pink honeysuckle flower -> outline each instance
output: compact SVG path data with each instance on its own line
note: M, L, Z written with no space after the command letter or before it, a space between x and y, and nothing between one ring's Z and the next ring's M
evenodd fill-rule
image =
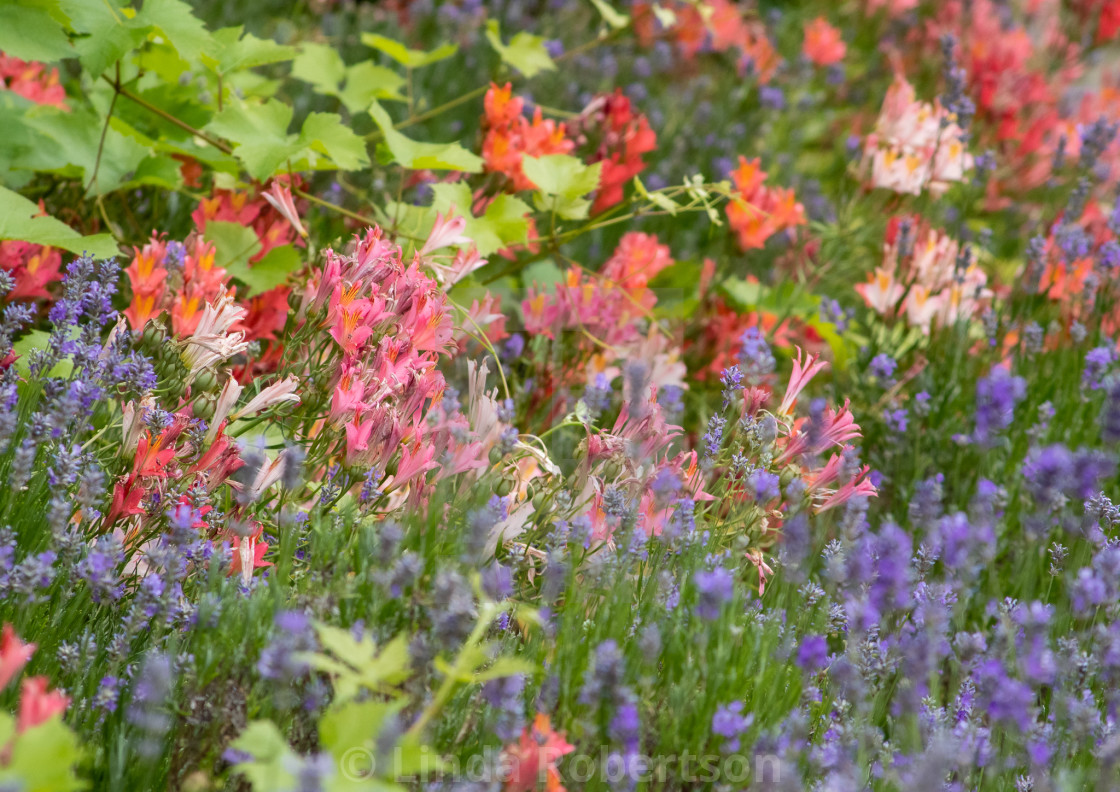
M811 354L806 354L802 363L803 350L798 347L789 383L778 411L781 415L789 415L798 396L812 378L827 366L827 362Z
M435 251L446 247L471 245L474 241L463 234L467 223L466 218L462 216L455 216L455 208L452 204L445 215L437 212L435 223L430 234L419 252L420 257L426 256Z
M17 723L17 733L22 733L64 713L71 700L58 690L48 691L49 680L44 676L29 677L23 681Z
M36 643L22 643L11 624L5 624L0 635L0 690L4 689L18 674L31 657L36 649Z
M276 181L273 181L269 190L261 195L270 204L288 221L301 237L307 238L308 234L302 224L295 206L290 189Z
M877 494L877 490L866 475L870 470L869 466L864 466L852 479L842 485L833 493L829 495L818 505L814 507L814 512L819 513L843 504L855 496L864 496L869 497Z

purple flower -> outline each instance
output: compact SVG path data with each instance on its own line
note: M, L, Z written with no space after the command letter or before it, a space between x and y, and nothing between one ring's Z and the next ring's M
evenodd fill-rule
M975 440L982 445L989 445L998 434L1009 427L1013 421L1015 406L1026 396L1026 381L1021 377L1012 375L1006 367L996 366L987 377L978 380L976 392Z
M895 359L886 353L881 353L873 358L870 364L870 371L885 387L893 382L893 377L897 369L897 363Z
M712 415L709 420L707 431L701 440L704 444L705 454L710 457L714 457L719 453L723 440L723 434L726 424L726 419L718 415Z
M734 701L729 704L718 708L712 719L711 730L713 734L722 737L725 741L720 750L726 753L735 753L740 750L742 737L753 724L753 714L743 715L744 705L742 701Z
M483 698L498 712L494 730L496 735L505 742L515 739L524 727L524 702L523 697L525 680L523 675L516 674L511 676L489 680L483 685L482 692Z
M723 605L732 600L734 589L734 579L730 571L723 567L717 567L711 571L703 570L694 574L693 580L698 592L698 601L696 611L701 618L708 620L718 619Z
M797 665L804 670L814 672L827 666L828 662L828 645L825 636L809 634L805 636L799 645L796 660Z
M79 578L86 582L90 589L93 602L114 601L120 598L123 592L123 585L120 581L118 570L124 561L124 553L120 541L111 536L104 536L99 539L78 564L75 571Z
M143 736L138 746L139 753L146 759L155 759L163 749L163 737L171 727L172 719L166 707L173 693L174 679L171 659L165 653L150 653L144 662L139 676L133 683L131 701L127 713L128 722L139 729Z
M893 432L899 434L906 433L908 426L908 411L905 409L898 409L892 411L887 409L884 413L884 421L888 429Z
M1107 386L1106 397L1100 413L1101 437L1104 442L1109 443L1120 442L1120 377Z
M757 327L750 327L742 335L740 341L742 345L739 357L741 368L749 384L758 384L769 374L775 370L776 362L770 348Z
M262 651L257 664L258 673L265 679L284 682L291 682L306 673L309 668L306 662L296 656L300 653L313 651L317 645L309 616L304 613L296 611L279 611L274 618L275 630L271 641Z
M602 701L615 698L619 694L624 672L624 663L622 654L616 641L608 639L599 644L596 648L592 664L586 673L579 699L582 704L596 704Z
M1083 384L1093 390L1097 390L1105 386L1104 378L1110 368L1117 358L1115 350L1112 346L1099 346L1086 353L1082 380Z
M746 480L747 491L760 506L780 496L780 481L779 476L759 468L747 475Z

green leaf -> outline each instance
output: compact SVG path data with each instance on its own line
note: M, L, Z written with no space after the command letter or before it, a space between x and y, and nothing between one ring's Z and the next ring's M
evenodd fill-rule
M195 61L201 54L215 50L215 44L212 37L201 20L194 16L190 6L182 0L144 0L142 7L130 24L136 27L157 31L170 42L182 58L188 61Z
M227 268L230 275L248 286L247 297L252 297L284 284L291 273L299 269L302 264L302 257L293 245L284 245L272 249L258 261L250 266L246 261L238 261ZM207 232L211 228L208 221Z
M530 78L543 71L556 70L555 65L545 46L545 38L522 31L515 34L508 45L502 43L499 24L495 19L487 23L486 38L504 62L514 68L526 77Z
M331 113L311 113L304 122L299 141L311 150L327 156L340 170L356 170L370 165L364 140L343 123L339 115Z
M31 330L13 343L13 351L18 357L15 363L17 370L26 378L30 373L30 356L33 351L47 349L51 333L44 330ZM66 358L54 365L48 375L54 377L68 377L73 369L72 359Z
M322 743L338 761L351 749L360 748L367 745L379 735L387 718L401 710L409 701L404 697L390 701L367 700L363 701L349 701L331 707L322 717L319 724L319 736Z
M548 195L558 195L566 197L580 197L598 188L600 164L586 165L576 157L560 154L553 154L539 157L524 156L522 161L524 173L534 184L538 190Z
M0 769L0 781L19 779L22 783L16 787L28 792L66 792L85 788L86 784L77 776L76 771L81 759L82 751L76 734L63 723L60 716L56 716L16 736L10 748L10 756L4 768Z
M52 16L47 9L33 5L17 3L0 7L0 50L7 55L27 60L50 62L77 55L62 24Z
M331 45L309 42L301 45L299 54L293 59L291 75L297 79L310 83L321 93L335 95L346 76L346 67L339 52Z
M292 76L312 84L319 93L337 97L351 113L365 112L375 98L403 100L398 90L404 85L404 78L391 69L366 61L347 68L336 49L325 44L309 43L303 45L301 53L293 63Z
M469 185L463 182L433 184L432 188L434 196L432 208L445 213L454 205L457 214L466 218L465 234L475 242L480 256L485 257L496 251L514 244L524 243L528 237L530 206L514 196L499 194L488 206L483 216L475 217L470 213L473 197Z
M405 101L405 97L399 92L405 82L404 78L391 69L375 64L371 61L364 61L347 68L345 87L337 95L350 113L366 112L374 99Z
M59 9L70 18L71 26L80 36L73 42L83 67L94 77L98 77L112 64L138 45L144 37L144 30L131 26L125 12L116 0L102 0L96 3L85 0L59 0Z
M211 220L206 223L204 234L206 240L214 243L216 248L215 259L215 266L224 268L240 279L248 267L249 260L261 250L261 244L257 235L253 230L238 223Z
M630 22L629 16L616 10L604 0L591 0L592 3L600 13L606 23L613 29L618 30L626 27Z
M391 154L394 161L409 169L453 170L471 173L481 172L483 160L457 143L430 143L414 141L394 129L391 118L385 110L375 101L370 105L369 113L382 132L386 149Z
M408 68L414 69L429 65L453 56L458 50L458 46L454 44L445 44L429 52L410 49L401 43L378 34L362 33L361 42L384 53Z
M179 188L182 184L182 176L179 162L169 156L153 156L147 157L141 161L137 168L131 183L136 184L148 184L174 190Z
M76 109L66 112L50 107L42 107L24 116L24 123L38 134L35 147L27 152L12 166L55 174L82 181L92 195L105 195L128 182L143 159L151 154L150 149L131 138L121 134L111 123L102 143L101 134L106 119L89 109Z
M285 766L296 766L296 757L283 735L271 721L252 721L237 739L230 744L233 749L244 752L253 757L252 761L237 763L234 767L235 771L245 776L250 782L255 792L262 792L293 787L295 779Z
M527 156L522 157L522 167L525 174L538 189L535 200L539 209L551 211L567 219L581 219L587 217L591 202L580 197L598 188L602 163L587 165L577 158L568 155L554 154L536 158Z
M263 181L276 172L285 161L298 156L305 146L298 137L287 132L293 113L292 107L273 98L263 104L236 103L228 106L214 117L207 128L235 145L234 153L252 178Z
M524 674L529 675L534 673L538 667L525 659L513 657L501 657L490 666L484 670L474 674L473 682L481 683L494 679L506 677L518 674Z
M251 34L242 34L243 26L222 28L214 33L213 38L216 46L217 58L203 54L202 61L221 75L239 70L252 68L293 59L298 52L295 48L278 44L270 39L261 39Z
M20 240L63 249L78 254L85 252L96 258L107 258L117 255L119 251L117 244L110 235L106 234L84 237L76 231L53 217L40 215L39 205L12 191L0 186L0 240Z
M386 692L386 687L403 681L409 674L408 646L405 637L401 635L379 648L371 637L366 637L361 641L355 640L349 631L323 624L317 624L316 629L320 643L334 658L322 653L310 654L303 656L313 667L327 671L335 676L334 682L336 702L352 700L364 689L379 692Z
M658 191L653 192L649 192L638 176L635 176L633 182L638 195L660 208L675 216L680 207L679 205L666 195Z

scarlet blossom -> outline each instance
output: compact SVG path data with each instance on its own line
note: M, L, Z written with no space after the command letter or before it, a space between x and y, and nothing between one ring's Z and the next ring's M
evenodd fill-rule
M647 166L641 156L656 149L656 136L644 115L634 112L630 100L617 88L616 93L596 98L582 111L579 122L584 133L598 132L601 138L591 162L601 162L599 187L591 211L597 213L617 204L623 199L623 187Z
M17 723L17 733L22 733L51 719L65 712L71 699L58 690L48 691L49 680L44 676L29 677L23 681Z
M51 295L46 288L60 280L61 255L58 249L22 241L7 240L0 242L0 268L8 273L14 281L14 287L6 295L6 300L25 299L50 299Z
M0 635L0 690L4 689L26 664L33 654L36 648L36 644L30 643L23 643L16 634L11 624L5 624Z
M818 17L805 25L805 36L802 51L809 61L819 66L828 66L841 62L846 54L846 46L838 29L834 27L823 17Z
M548 714L538 713L532 725L525 728L518 742L505 747L505 757L511 763L505 781L505 792L533 792L542 786L549 792L565 792L556 764L561 758L574 750L574 746L566 742L564 733L553 731Z

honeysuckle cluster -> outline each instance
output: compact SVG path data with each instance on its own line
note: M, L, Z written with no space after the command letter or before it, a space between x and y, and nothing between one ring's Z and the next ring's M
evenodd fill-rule
M961 182L973 166L973 157L967 150L963 131L937 99L933 104L917 100L915 90L901 73L897 73L887 93L873 132L867 136L864 149L864 166L872 186L917 196L927 189L934 197L944 194L952 182Z
M987 285L987 275L975 260L976 249L961 245L943 232L923 226L918 218L894 217L888 226L882 264L876 267L867 282L854 287L870 308L885 317L904 316L908 324L928 333L932 326L950 326L962 319L967 320L977 317L994 295Z
M401 247L384 239L380 230L372 228L356 239L352 255L340 255L328 249L325 266L316 273L304 296L309 315L326 329L333 343L330 411L326 422L344 437L341 448L346 466L375 470L380 477L378 491L418 502L424 495L425 473L436 466L426 416L442 399L446 381L435 366L452 344L452 319L446 298L433 279L421 271L419 257L404 265Z
M810 381L827 366L826 362L799 350L780 403L773 407L771 388L763 384L769 376L747 378L739 364L725 370L722 376L724 407L710 418L702 443L702 466L717 473L718 483L711 486L720 523L735 525L750 538L748 557L758 567L760 591L772 571L762 555L778 542L782 524L803 509L818 513L841 506L854 497L869 497L877 492L868 475L870 468L860 463L856 449L850 442L861 435L847 402L839 409L827 406L822 400L813 400L806 416L794 414L798 398ZM768 349L752 340L744 349L744 364L748 365L770 354ZM767 373L765 364L758 372Z

